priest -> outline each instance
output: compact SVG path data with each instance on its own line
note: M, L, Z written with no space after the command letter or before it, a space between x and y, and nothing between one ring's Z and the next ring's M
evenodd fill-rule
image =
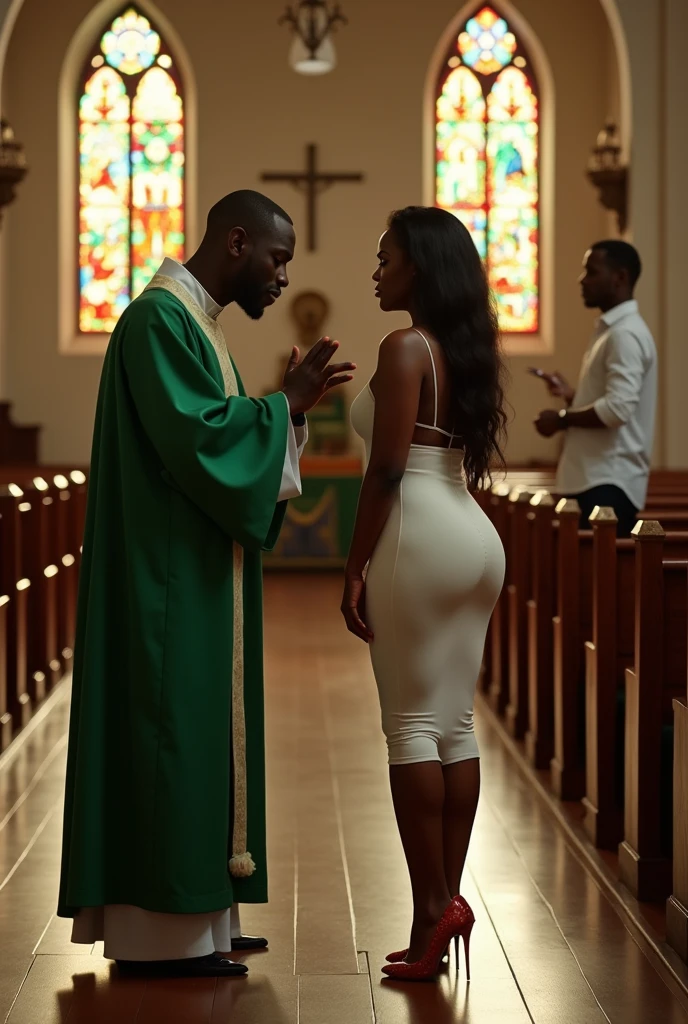
M294 348L280 393L248 399L216 317L232 301L257 320L288 284L287 266L294 253L295 233L289 216L265 196L248 190L231 193L211 208L203 243L184 267L167 258L147 288L123 313L112 336L103 368L96 418L81 573L69 745L59 915L73 918L73 942L105 942L105 955L130 972L208 976L245 974L247 968L215 954L232 949L232 907L267 901L265 802L261 552L275 545L288 499L300 493L299 456L306 437L305 415L330 389L351 379L352 363L331 363L338 344L324 337L302 360Z

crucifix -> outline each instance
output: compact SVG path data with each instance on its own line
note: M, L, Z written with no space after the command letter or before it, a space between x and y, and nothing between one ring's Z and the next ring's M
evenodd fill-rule
M306 148L306 170L299 172L263 172L260 180L288 182L306 194L307 204L307 225L308 251L316 251L316 200L318 195L330 186L339 182L359 182L363 180L363 174L354 172L318 172L317 167L317 148L315 144L308 144Z

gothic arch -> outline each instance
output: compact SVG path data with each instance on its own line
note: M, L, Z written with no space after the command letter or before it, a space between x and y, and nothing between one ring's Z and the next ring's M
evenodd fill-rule
M543 47L534 31L510 0L496 0L496 9L507 18L527 49L537 78L541 105L540 116L540 233L539 246L541 313L538 334L507 334L503 337L508 354L547 353L553 347L553 287L552 256L554 249L554 149L555 90L552 71ZM437 81L450 47L468 18L480 9L480 4L474 0L469 0L457 12L440 36L428 66L424 94L423 197L426 205L434 205L436 196L435 129L435 110Z
M633 127L633 95L631 62L627 34L618 0L599 0L607 18L614 43L619 75L620 97L620 132L624 159L628 161L631 150ZM642 72L637 72L639 77Z
M58 193L59 217L58 233L59 301L59 350L65 355L87 355L102 354L107 346L108 335L82 335L77 330L77 298L75 285L76 265L74 202L77 186L77 169L74 155L77 150L77 135L75 113L75 98L83 68L96 36L110 18L114 18L124 7L123 0L102 0L89 13L77 30L65 55L60 78L58 100ZM197 238L196 195L197 111L195 82L192 66L180 37L164 14L148 0L136 0L135 6L157 24L170 44L184 80L184 91L186 142L186 230L187 248L193 248Z

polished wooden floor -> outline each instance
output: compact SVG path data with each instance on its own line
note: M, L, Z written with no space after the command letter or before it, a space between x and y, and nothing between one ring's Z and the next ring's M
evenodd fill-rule
M410 916L409 886L392 814L375 689L365 648L346 633L338 616L339 582L335 577L268 577L266 589L267 715L271 904L243 911L244 930L269 935L271 951L245 957L251 972L246 980L143 981L119 979L99 950L70 946L68 923L53 918L58 876L68 692L63 688L20 746L0 760L0 1015L13 1024L221 1024L451 1024L518 1024L531 1021L541 1024L688 1024L688 1011L667 987L594 882L590 879L541 805L515 771L487 723L479 722L483 760L484 788L464 890L478 917L472 944L472 982L451 972L437 984L405 986L381 981L380 968L386 953L405 944Z

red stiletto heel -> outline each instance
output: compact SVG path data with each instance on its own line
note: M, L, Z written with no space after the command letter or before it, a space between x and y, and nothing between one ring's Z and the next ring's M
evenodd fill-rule
M406 949L390 953L385 959L390 963L400 963L406 960L408 953L408 947ZM457 902L467 910L473 921L475 920L470 906L462 896L454 897L454 902ZM459 951L460 947L459 940L459 936L454 936L456 959L456 965L457 975L459 972ZM449 946L443 955L449 958Z
M469 950L470 938L474 921L470 922L470 923L462 934L464 942L464 949L466 968L466 973L467 981L470 981L470 961ZM455 938L455 945L456 957L457 975L459 971L459 934Z
M452 939L458 940L459 936L469 937L475 920L471 909L464 899L456 896L445 910L436 928L427 951L419 961L410 964L403 962L391 963L381 969L390 979L413 981L431 980L435 978L447 946ZM468 948L466 943L466 953Z

